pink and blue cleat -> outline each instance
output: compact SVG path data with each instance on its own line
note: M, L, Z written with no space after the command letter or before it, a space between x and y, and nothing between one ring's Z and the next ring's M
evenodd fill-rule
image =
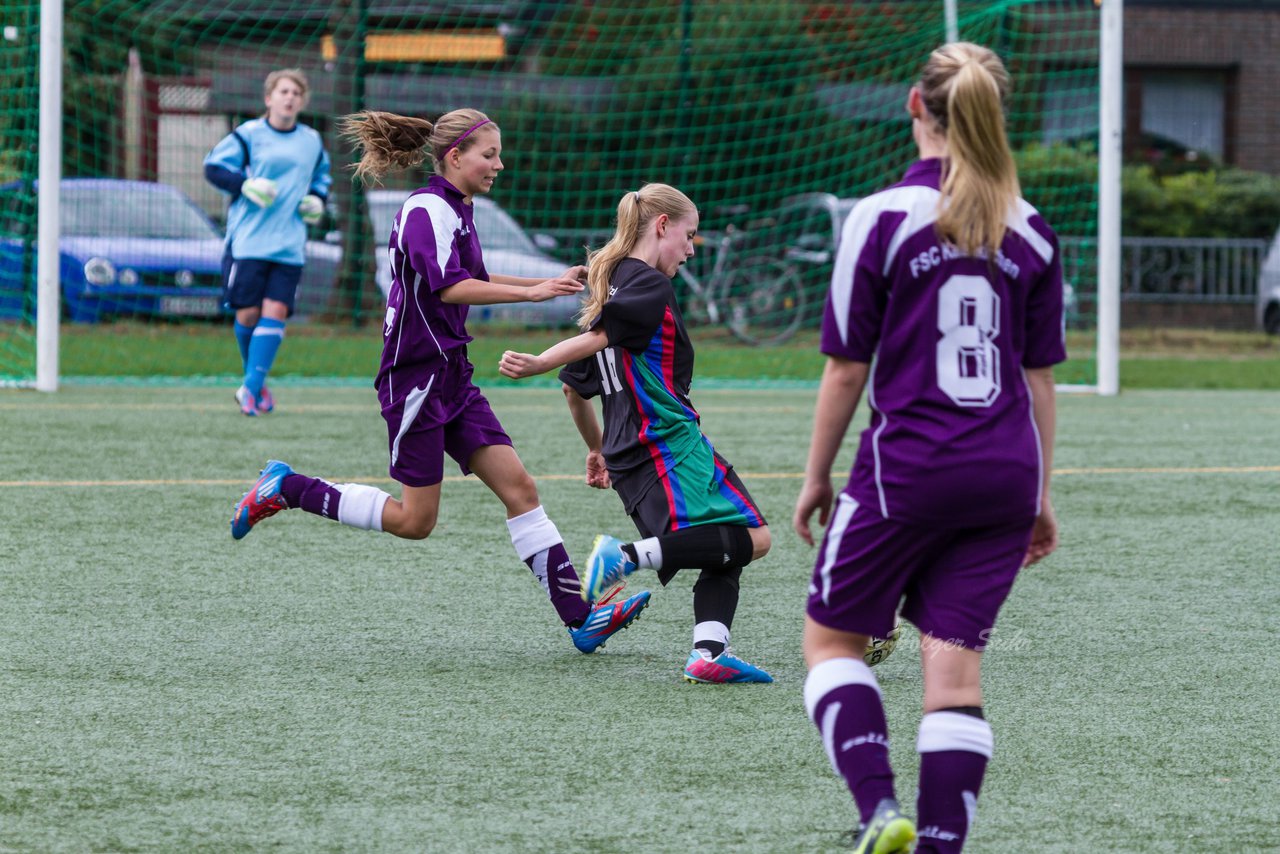
M587 571L582 580L581 597L588 603L601 601L603 594L622 583L626 577L635 572L638 567L620 548L625 542L612 536L602 534L596 537L587 562Z
M240 407L241 413L248 417L257 417L259 410L259 402L246 386L242 385L235 391L235 398Z
M230 525L233 538L239 540L246 536L257 523L289 507L280 491L284 478L294 472L286 463L276 460L270 460L261 472L259 477L252 487L235 506Z
M274 411L274 398L267 386L264 383L256 400L256 409L259 414L268 414Z
M642 610L648 605L651 595L650 591L644 591L619 602L598 604L594 606L581 627L567 629L576 648L582 653L591 653L603 647L613 635L626 628L638 618Z
M713 658L708 651L696 647L690 654L683 672L684 679L692 683L722 684L739 683L770 683L774 680L767 672L735 656L726 648L720 655Z

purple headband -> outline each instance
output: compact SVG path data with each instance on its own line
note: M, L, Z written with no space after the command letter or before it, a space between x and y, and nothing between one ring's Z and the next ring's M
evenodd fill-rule
M474 130L492 121L487 118L475 124L466 131L446 149L446 154L451 150L458 147Z

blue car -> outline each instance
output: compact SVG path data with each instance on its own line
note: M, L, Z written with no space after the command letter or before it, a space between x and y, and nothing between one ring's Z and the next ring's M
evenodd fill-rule
M64 312L73 322L94 323L104 316L139 315L170 317L217 317L228 313L221 300L221 267L225 241L221 230L193 201L171 184L111 179L64 179L61 184L60 277ZM21 317L24 313L24 292L19 283L26 278L31 299L27 312L34 308L35 192L13 182L0 188L0 317ZM298 312L322 307L331 293L341 255L338 247L308 242L308 261L299 295ZM24 241L29 254L24 268ZM26 217L17 215L25 207Z

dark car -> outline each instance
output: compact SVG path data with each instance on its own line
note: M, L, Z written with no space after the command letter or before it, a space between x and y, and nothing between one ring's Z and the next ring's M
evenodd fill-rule
M60 280L65 314L74 322L92 323L107 315L136 315L216 317L227 312L221 301L221 265L225 247L224 236L216 224L188 197L171 184L105 179L64 179L61 184ZM34 259L23 272L23 251L35 254L35 189L12 183L0 187L0 232L8 236L0 241L0 289L0 316L20 317L23 313L22 289L12 285L27 276L34 294ZM332 291L341 256L340 248L317 242L307 242L307 259L295 312L302 315L324 308Z

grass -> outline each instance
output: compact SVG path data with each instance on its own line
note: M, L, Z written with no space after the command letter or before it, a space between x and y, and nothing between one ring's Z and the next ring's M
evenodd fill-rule
M677 679L690 639L689 577L659 591L643 619L594 657L574 653L532 577L513 555L496 501L476 482L449 479L437 533L424 543L353 531L294 511L268 521L241 544L227 536L228 507L266 457L280 454L305 472L385 486L385 435L371 388L312 387L279 381L280 411L254 422L239 417L222 389L68 387L54 396L0 391L0 579L0 757L0 850L433 851L835 852L855 819L803 710L799 627L814 556L788 529L813 405L812 389L697 391L707 431L736 466L774 525L775 551L745 572L734 646L778 677L774 686L689 686ZM1272 647L1280 594L1271 576L1278 398L1263 392L1128 391L1119 398L1061 397L1056 493L1064 547L1014 588L986 663L987 709L998 743L968 851L1078 852L1099 847L1138 853L1220 849L1280 851L1273 804L1280 802L1280 714L1267 687L1280 679ZM579 484L582 453L558 396L546 389L488 389L572 551L581 556L596 531L628 532L619 501ZM911 642L876 669L886 697L900 797L912 799L920 681Z
M1190 330L1124 330L1121 342L1121 382L1124 389L1161 388L1280 389L1280 343L1264 334ZM136 377L217 377L228 380L239 360L229 331L221 327L186 324L115 324L103 326L65 326L62 334L61 375L71 378ZM745 348L718 330L695 331L699 377L706 380L764 380L811 383L821 374L823 360L813 331L780 348ZM282 348L274 373L280 377L340 378L363 383L377 371L381 340L375 329L299 325L289 329L288 343ZM479 379L500 382L495 365L504 348L538 352L574 330L537 330L478 327L471 351ZM1069 360L1055 371L1060 383L1089 384L1095 376L1092 335L1072 332L1068 339Z

